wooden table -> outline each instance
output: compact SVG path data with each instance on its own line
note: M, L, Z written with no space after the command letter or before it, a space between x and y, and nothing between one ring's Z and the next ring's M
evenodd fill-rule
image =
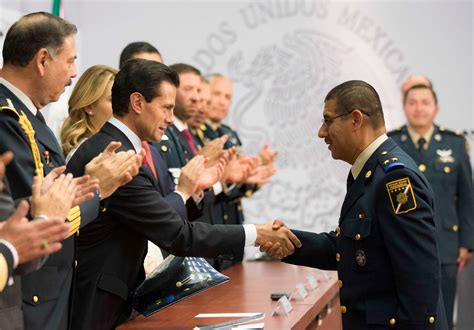
M232 318L194 318L198 313L236 313L259 312L265 313L265 319L248 323L264 323L266 329L327 329L336 330L342 328L336 272L327 272L310 268L290 265L279 262L245 262L241 264L235 265L224 272L230 278L228 282L206 290L160 311L146 318L141 316L119 327L118 329L191 329L198 324L212 324L232 320ZM319 281L317 289L308 292L308 296L302 301L291 300L293 309L288 316L272 316L272 312L276 306L277 302L270 299L270 293L275 292L293 292L297 283L307 283L307 275L312 275Z

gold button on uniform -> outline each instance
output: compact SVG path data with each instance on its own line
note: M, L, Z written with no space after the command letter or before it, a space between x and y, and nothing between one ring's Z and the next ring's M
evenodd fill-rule
M342 288L343 284L342 280L338 280L337 283L339 288Z
M355 240L360 240L361 238L361 236L358 232L355 236Z
M251 190L247 190L245 193L246 198L247 197L251 197L253 193Z
M431 316L430 318L429 316L428 322L431 324L435 323L435 317Z
M365 174L365 178L367 179L371 177L372 173L371 169L370 171L369 169Z
M458 232L459 228L458 225L453 225L452 229L454 232Z
M341 258L340 253L336 253L336 261L339 262L340 260L340 256Z
M394 325L396 324L396 319L395 318L391 318L389 321L389 324L393 326Z
M39 301L39 297L35 295L32 297L32 300L34 303L38 303Z
M227 214L224 214L223 219L225 220L223 221L227 221L229 217Z
M380 154L385 155L387 154L387 151L384 151Z
M338 226L335 231L336 235L336 236L340 236L341 232L341 230L339 226Z
M79 261L75 260L74 265L76 268L78 266L78 262Z
M342 305L341 306L341 313L344 314L348 311L347 310L346 306Z
M448 174L449 172L450 174L451 170L449 166L445 166L444 168L444 172Z
M166 145L162 145L161 148L161 149L163 152L167 152L168 150L167 146Z
M425 172L426 170L426 165L422 164L421 163L418 167L421 172Z
M361 220L365 218L365 213L359 213L358 216L359 219Z

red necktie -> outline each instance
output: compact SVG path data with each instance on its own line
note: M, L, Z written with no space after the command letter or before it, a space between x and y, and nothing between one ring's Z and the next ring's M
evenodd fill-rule
M150 147L148 143L146 141L142 141L142 148L145 149L146 153L146 155L144 159L143 160L143 166L148 166L151 170L156 180L158 177L156 171L151 153Z
M192 134L189 129L188 130L187 128L183 130L182 133L187 142L188 145L192 151L194 155L197 153L197 152Z

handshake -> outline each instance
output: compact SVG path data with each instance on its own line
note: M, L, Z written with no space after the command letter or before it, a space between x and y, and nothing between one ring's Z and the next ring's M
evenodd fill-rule
M260 251L265 252L269 255L275 258L281 259L294 253L296 248L301 248L301 242L287 226L286 224L280 220L271 220L266 223L256 225L257 233L257 237L255 245L260 247Z

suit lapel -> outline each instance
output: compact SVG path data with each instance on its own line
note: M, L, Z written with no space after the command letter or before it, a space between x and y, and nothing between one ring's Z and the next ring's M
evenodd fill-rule
M186 164L188 160L184 151L185 149L189 155L193 155L192 151L189 147L186 140L184 138L175 125L172 125L168 127L168 128L176 143L178 155L182 164Z
M440 135L439 134L439 127L435 125L435 128L432 134L431 138L429 142L428 149L425 151L424 160L434 160L438 159L438 154L437 156L436 151L440 149L444 149L442 145L444 143L442 139L439 140L441 141L437 141L435 137L437 135L442 136Z
M408 155L414 159L416 163L420 163L421 162L420 155L417 149L417 147L412 140L408 132L407 126L406 125L402 127L402 135L406 135L406 139L404 141L400 140L400 146Z
M342 220L347 212L351 207L364 193L365 182L364 175L364 169L358 176L348 191L345 197L341 211L340 220Z
M390 138L377 148L375 152L371 155L365 164L363 168L354 182L348 191L344 200L343 205L341 209L340 221L341 221L357 200L361 198L365 191L365 187L372 179L375 173L377 165L379 154L384 150L389 152L391 150L396 146L396 143Z

